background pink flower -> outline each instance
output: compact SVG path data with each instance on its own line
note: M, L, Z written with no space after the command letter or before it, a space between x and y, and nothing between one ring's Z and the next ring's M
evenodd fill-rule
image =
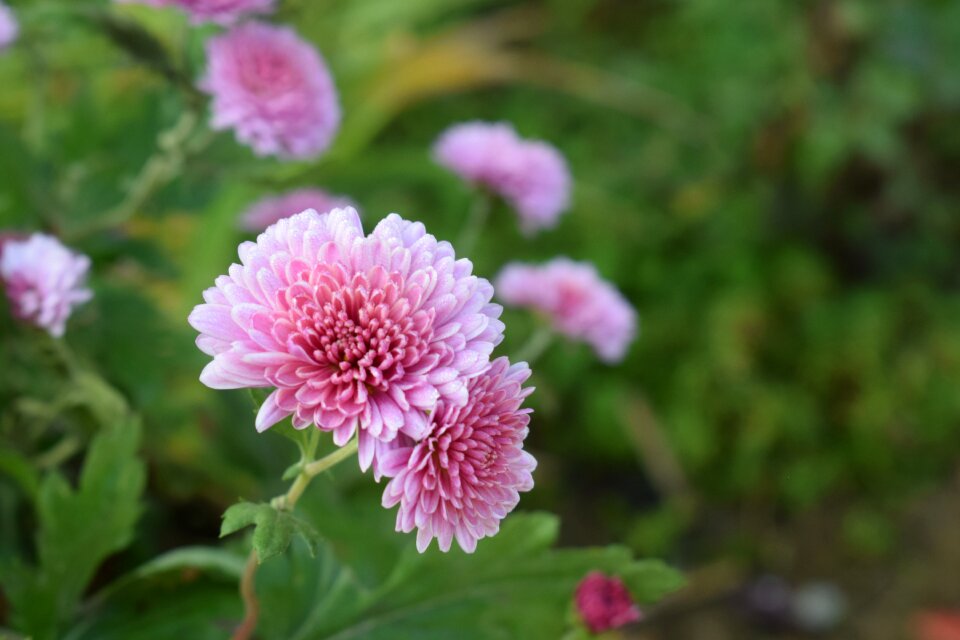
M179 8L188 13L194 22L213 22L224 25L232 24L245 15L272 12L275 8L276 0L115 0L120 3L135 3L161 7L170 6Z
M473 553L479 539L497 534L501 520L519 503L519 493L533 488L532 473L536 466L536 460L522 448L527 434L530 409L520 409L522 402L534 389L521 387L531 373L526 363L510 364L506 357L495 359L486 373L468 382L468 402L461 407L441 399L430 419L429 432L421 442L404 441L404 445L386 453L381 462L384 474L393 477L384 490L383 505L388 508L399 504L396 529L407 533L418 527L417 548L422 553L435 537L442 551L448 551L454 536L464 552Z
M11 45L16 40L19 33L19 25L13 12L7 5L0 1L0 51L2 51Z
M592 264L573 261L567 258L557 258L543 265L513 263L506 266L497 278L496 287L498 297L508 305L528 307L546 314L556 330L572 338L585 341L592 346L602 360L613 363L622 360L637 331L637 317L634 308L613 286L601 278Z
M350 199L343 196L332 195L323 190L311 188L295 189L279 195L266 197L254 203L241 217L241 223L243 228L250 231L261 231L283 218L311 209L321 213L326 213L335 208L341 208L354 205Z
M207 44L208 70L200 82L200 88L212 96L212 128L217 129L233 128L239 141L248 145L259 155L271 155L294 159L312 158L323 152L330 144L339 125L341 116L335 86L325 63L314 47L297 36L292 29L253 22L240 25L225 34L210 39Z
M599 572L592 572L585 577L578 586L575 595L575 602L578 612L591 633L600 633L641 620L642 614L624 584L619 578L606 576Z
M253 241L239 246L240 264L235 264L204 293L205 304L198 305L190 315L190 324L199 331L198 348L214 357L201 374L201 381L212 388L277 387L263 403L255 424L261 432L292 413L295 428L311 425L333 432L334 441L342 447L358 430L360 467L366 470L400 432L419 440L428 430L426 412L434 409L441 398L454 407L467 404L467 383L486 369L492 349L502 338L501 307L490 302L494 291L488 281L471 275L471 262L456 259L451 246L427 234L423 226L391 214L365 237L356 211L346 207L323 215L311 210L277 222Z
M569 206L571 177L564 158L554 147L544 142L523 140L510 125L503 123L470 122L453 126L441 135L434 147L434 155L438 163L454 172L466 181L488 188L505 199L518 213L522 229L527 233L555 226L559 217Z
M15 316L48 331L52 336L59 337L63 335L67 321L73 309L91 298L93 294L82 285L90 265L89 257L70 251L55 238L38 232L26 239L5 239L0 246L0 277Z

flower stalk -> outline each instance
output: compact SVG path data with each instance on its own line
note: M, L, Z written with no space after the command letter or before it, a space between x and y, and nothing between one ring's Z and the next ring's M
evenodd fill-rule
M485 190L479 189L469 211L467 221L460 235L457 246L458 253L468 257L473 251L478 240L489 218L492 207L492 198Z
M531 365L540 358L552 344L555 338L555 334L552 328L546 324L542 324L534 332L523 346L515 353L514 362L526 362Z
M316 442L315 438L309 451L303 451L305 460L302 469L286 493L271 500L270 505L277 509L292 510L313 478L353 455L358 449L358 439L354 438L349 443L320 459L307 462L306 459L312 458ZM249 640L255 631L259 613L259 603L256 596L254 583L257 568L259 563L255 549L251 549L240 584L240 592L244 605L244 618L233 634L232 640Z

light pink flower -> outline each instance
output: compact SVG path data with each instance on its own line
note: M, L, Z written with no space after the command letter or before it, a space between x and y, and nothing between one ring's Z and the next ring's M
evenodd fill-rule
M176 7L186 12L194 22L213 22L223 25L230 25L246 15L268 13L275 9L276 0L115 0L120 3L136 3L159 7Z
M335 208L341 208L354 205L349 198L333 195L319 189L305 188L293 190L279 195L264 198L256 202L242 215L241 222L244 229L251 231L261 231L281 219L309 209L313 209L320 213L326 213Z
M204 293L205 304L197 305L188 320L201 334L196 341L200 349L213 357L199 379L211 388L276 387L263 404L255 422L261 432L292 413L294 427L303 429L311 424L333 433L334 442L341 447L358 431L360 466L366 470L400 432L419 440L429 430L426 412L434 410L440 398L452 406L464 406L468 399L468 381L486 370L493 347L502 340L501 306L491 303L493 289L487 280L471 275L472 265L467 259L456 260L452 247L426 233L424 226L390 214L366 237L355 209L345 208L322 214L310 210L277 222L253 241L239 246L240 264L235 264Z
M259 155L273 155L289 159L315 158L329 146L339 126L341 116L335 86L326 64L313 46L299 37L292 29L253 22L243 24L222 35L210 39L207 44L208 67L199 87L212 96L212 128L217 129L233 129L239 141L248 145Z
M618 628L641 619L642 615L623 582L619 578L606 576L599 572L592 572L585 577L578 586L575 595L575 602L578 612L591 633L599 633Z
M7 5L0 1L0 51L2 51L10 46L17 39L19 32L19 25L13 12Z
M555 226L559 217L569 206L571 177L564 158L554 147L544 142L521 139L509 124L499 123L469 122L451 127L440 136L434 147L434 155L437 162L467 181L491 190L506 200L518 213L522 229L527 233Z
M501 520L519 503L519 493L529 491L533 486L532 474L537 462L522 446L528 432L530 409L520 409L522 402L534 389L521 387L531 373L526 363L510 365L506 357L495 359L485 374L468 381L468 402L462 407L442 399L430 417L429 432L419 443L404 437L402 445L384 454L381 464L384 474L392 478L384 490L383 505L388 508L398 504L397 531L409 532L418 527L417 548L422 553L436 537L441 551L448 551L454 536L464 552L473 553L479 539L497 534Z
M70 251L54 237L37 233L25 239L4 239L0 245L0 276L15 316L44 329L56 338L62 336L73 308L89 300L93 294L82 286L90 265L89 257Z
M506 266L496 280L497 296L508 305L530 307L547 315L555 329L566 336L586 342L592 346L602 360L612 363L622 360L637 331L637 317L634 308L612 285L601 278L592 264L573 261L567 258L557 258L543 265L513 263Z

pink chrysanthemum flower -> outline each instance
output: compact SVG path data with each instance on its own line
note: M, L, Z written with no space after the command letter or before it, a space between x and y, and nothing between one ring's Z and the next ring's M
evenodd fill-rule
M91 298L93 293L82 286L90 266L89 258L71 251L53 237L37 233L25 239L4 239L0 245L0 276L14 315L45 330L57 338L64 334L67 321L73 309Z
M313 425L333 433L334 442L341 447L358 431L360 466L367 469L400 432L418 440L428 431L427 412L435 409L439 400L458 407L468 403L467 382L485 371L493 348L502 339L501 306L491 303L493 288L487 280L471 275L472 265L467 259L456 260L452 247L426 233L424 226L390 214L366 237L355 209L345 208L322 214L310 210L279 221L259 236L256 242L245 242L239 246L240 264L235 264L204 293L205 303L196 307L188 320L199 333L198 348L214 357L201 374L201 381L211 388L276 387L262 405L255 424L261 432L292 413L295 428Z
M7 5L0 1L0 51L2 51L10 46L17 39L19 32L19 25L13 12Z
M354 206L350 199L342 196L333 195L319 189L305 188L293 190L279 195L264 198L254 203L241 217L241 224L244 229L257 232L261 231L283 218L311 209L315 210L320 213L327 213L333 209Z
M299 37L292 29L252 22L241 25L222 35L210 39L207 44L208 67L199 87L212 96L212 127L217 130L233 128L239 141L248 145L259 155L271 155L292 159L305 159L317 156L329 146L339 125L341 115L334 83L325 63L314 47Z
M176 7L186 12L194 22L212 22L223 25L231 25L245 15L269 13L275 9L276 0L115 0L120 3L143 4L158 7Z
M479 539L497 534L501 520L519 503L519 493L532 489L536 460L522 448L528 431L530 409L520 409L522 402L534 389L521 387L531 373L526 363L510 365L506 357L495 359L485 374L468 381L468 402L462 407L441 399L430 418L429 433L418 443L405 438L402 445L386 453L381 462L384 475L392 477L384 491L383 505L388 508L398 504L397 531L409 532L418 527L417 548L422 553L436 537L441 551L448 551L454 536L464 552L473 553Z
M637 331L637 317L634 308L613 286L601 278L592 264L572 261L566 258L557 258L543 265L513 263L506 266L496 280L497 296L508 305L530 307L547 315L557 331L572 338L584 341L591 345L602 360L611 363L622 360Z
M521 139L510 125L503 123L470 122L453 126L443 133L434 145L434 155L438 163L452 171L468 182L490 189L506 200L518 213L522 229L527 233L555 226L559 217L569 207L571 178L564 158L554 147L544 142Z
M587 627L594 634L618 628L641 619L642 615L623 582L618 578L606 576L599 572L591 572L578 585L575 595L576 608Z

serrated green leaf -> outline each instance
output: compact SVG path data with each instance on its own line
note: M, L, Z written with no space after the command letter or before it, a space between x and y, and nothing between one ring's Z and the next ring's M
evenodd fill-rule
M299 535L306 544L311 557L315 556L320 539L318 532L310 524L288 511L278 509L266 503L258 504L243 502L231 506L224 514L220 537L226 536L250 525L255 525L252 543L260 563L286 551L290 544L294 534Z
M681 573L658 560L644 560L634 562L628 567L616 573L624 582L634 599L641 604L650 604L683 587L686 581Z
M77 488L73 489L59 473L51 473L44 478L37 497L38 532L37 543L39 566L33 569L22 566L12 569L4 582L13 607L13 625L41 639L54 637L60 623L72 614L88 582L101 562L108 556L126 546L131 539L140 510L139 499L143 489L145 477L144 465L136 456L140 432L139 423L129 419L117 426L105 428L93 439L82 470Z
M256 516L256 525L252 540L253 547L257 554L258 562L262 563L271 558L284 552L290 545L294 531L291 519L269 505L262 505Z
M254 524L258 513L262 505L248 502L241 502L231 506L223 513L220 534L221 538L233 533L241 529Z
M319 563L311 563L298 548L290 558L261 568L257 585L263 599L263 637L302 640L326 638L388 640L449 638L455 628L457 638L484 640L491 638L518 638L554 640L568 631L564 613L569 608L577 584L590 570L646 576L652 585L654 577L668 574L652 563L634 562L624 547L554 549L559 521L549 514L518 514L506 519L498 536L482 540L473 556L454 550L444 555L434 548L422 555L408 548L384 583L373 589L363 587L350 569L340 563L328 544L319 545Z

